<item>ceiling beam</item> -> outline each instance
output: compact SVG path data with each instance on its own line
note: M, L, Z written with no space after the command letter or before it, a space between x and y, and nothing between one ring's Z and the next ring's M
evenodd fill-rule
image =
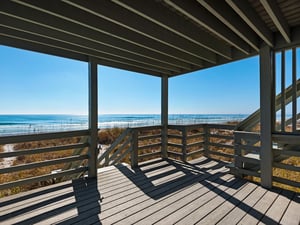
M209 62L209 64L216 64L216 54L206 48L202 45L198 45L190 41L185 41L182 37L170 32L154 23L131 12L117 5L110 1L102 1L100 7L95 7L95 1L74 1L64 0L62 1L87 12L109 21L125 28L129 30L129 32L135 32L149 38L168 46L169 46L199 59ZM197 64L203 66L204 62ZM182 53L182 57L185 58L185 57ZM115 12L117 13L110 13Z
M266 44L272 47L274 46L273 39L273 35L271 31L260 17L252 7L248 1L236 0L226 0L226 1L234 10L257 34Z
M25 1L14 0L18 3L33 9L39 10L43 12L85 27L109 34L114 37L122 39L137 45L146 46L150 46L154 49L169 53L171 55L176 55L189 61L193 64L199 66L203 66L203 59L211 63L216 63L216 55L209 51L204 51L204 49L198 49L190 43L185 43L178 39L178 36L168 35L171 34L161 30L157 30L157 27L154 28L150 26L145 29L150 34L139 33L138 29L134 30L120 24L80 9L60 1L56 0L49 1L31 0L23 0ZM105 11L111 14L123 15L122 11L109 10L111 8L105 8ZM100 2L92 2L99 5L93 8L102 8L104 3L109 1ZM135 20L130 22L138 25ZM130 15L126 20L131 20Z
M25 32L29 32L43 37L44 36L54 40L64 41L64 42L72 44L72 43L82 47L92 49L95 51L120 57L126 59L130 59L139 63L140 63L162 69L163 70L169 70L177 73L183 71L179 68L174 66L173 67L158 60L154 60L140 56L124 51L107 46L100 43L95 42L78 37L70 34L44 27L14 18L0 14L0 25L18 30Z
M291 43L290 34L290 29L276 1L272 0L260 0L261 3L268 14L279 31L284 38L288 43Z
M247 43L256 51L258 52L259 51L259 47L258 38L257 34L251 29L249 27L230 7L226 2L218 0L196 0L212 14L228 27Z
M48 28L54 31L57 31L90 41L110 47L128 52L134 54L138 56L143 56L153 60L158 60L172 66L181 68L187 70L193 68L193 67L189 60L186 60L181 57L174 54L169 54L160 50L153 49L152 46L141 46L113 36L109 34L88 28L54 16L35 10L26 7L9 1L0 1L0 14L6 15L14 18L29 22L33 24L33 26ZM30 10L28 13L28 8Z
M183 18L179 18L177 14L168 9L160 3L150 0L137 1L123 0L114 0L112 1L124 8L157 25L187 40L207 49L228 59L231 59L231 51L229 46L224 45L221 41L206 33L202 31L196 26L188 22ZM75 1L78 2L83 2L81 1ZM84 2L86 5L87 1Z
M48 54L52 52L58 53L57 52L61 53L60 55L64 56L66 52L68 56L71 51L71 55L86 55L84 62L90 56L95 57L100 65L106 65L110 66L112 65L115 67L133 71L146 74L158 76L169 75L167 76L175 75L171 73L164 74L161 70L153 70L131 62L122 60L116 58L93 52L92 50L81 49L80 47L74 46L67 44L56 43L56 42L52 40L48 40L45 43L45 39L41 39L40 37L36 38L30 34L26 35L22 34L21 37L14 31L9 31L4 28L0 26L0 42L6 45L20 48L21 45L27 50L43 52Z
M197 2L185 0L186 1L178 0L164 0L164 2L192 20L196 23L208 30L210 32L217 36L224 41L241 51L245 54L250 54L250 46L234 33L227 27L217 19L213 15L200 5Z

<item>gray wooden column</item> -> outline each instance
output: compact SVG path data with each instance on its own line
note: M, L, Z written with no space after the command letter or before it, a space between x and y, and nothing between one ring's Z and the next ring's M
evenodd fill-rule
M263 46L260 50L260 118L261 140L261 151L260 155L261 163L261 185L267 188L272 188L272 164L273 160L272 147L272 133L274 121L274 109L273 105L274 97L274 81L273 60L274 54L269 46Z
M98 85L97 72L98 74L97 67L97 63L94 62L92 58L90 58L89 62L88 79L88 83L89 89L88 87L89 97L89 114L88 118L90 134L89 143L90 144L89 149L89 158L88 163L89 169L88 176L91 177L97 177L97 160L98 152L97 148L98 136Z
M164 76L162 77L161 86L161 116L162 134L162 158L167 158L168 137L168 76Z

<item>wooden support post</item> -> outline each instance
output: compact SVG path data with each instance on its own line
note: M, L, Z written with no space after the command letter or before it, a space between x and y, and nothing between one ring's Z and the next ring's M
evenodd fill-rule
M292 51L292 92L293 90L292 97L292 131L295 133L297 130L297 73L296 69L297 65L296 52L296 48L293 48Z
M185 126L182 131L182 161L185 162L187 161L187 130L186 126Z
M242 157L241 144L241 139L240 135L236 132L234 132L234 160L235 176L242 177L242 176L238 170L243 168L243 163L240 159L241 155Z
M161 150L162 154L162 158L168 158L167 154L168 142L168 76L164 76L162 77L161 86L161 116L162 134L162 146Z
M285 50L282 50L281 53L281 132L285 132L285 128L286 114L286 110L285 101L286 95L285 91L286 85L285 79L286 81L285 64L286 60L285 59Z
M138 131L137 129L133 129L132 132L132 138L131 143L132 147L131 156L131 167L134 168L138 166Z
M203 124L203 129L204 137L203 135L204 144L203 149L204 147L204 155L205 157L209 157L208 150L209 152L209 135L210 129L209 129L207 124Z
M98 152L97 148L98 136L98 80L97 78L98 74L97 67L97 63L94 62L92 58L90 58L89 63L89 74L88 78L89 92L89 114L88 118L90 134L89 141L90 146L89 147L89 155L88 164L89 168L88 175L90 177L97 177L97 162Z
M273 62L274 53L269 46L265 45L260 50L260 113L261 144L261 150L260 154L261 162L261 185L267 188L272 188L272 164L273 160L272 147L272 130L274 122L274 106L273 102L274 96L274 73L272 64Z

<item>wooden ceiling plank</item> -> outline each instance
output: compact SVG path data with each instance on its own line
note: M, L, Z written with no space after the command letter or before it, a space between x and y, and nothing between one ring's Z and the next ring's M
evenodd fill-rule
M222 23L216 18L208 11L199 4L193 1L171 0L164 0L169 6L174 8L186 16L193 21L206 29L210 32L217 36L225 42L241 51L245 54L250 54L250 46L230 29Z
M230 7L226 2L218 0L196 0L212 14L228 27L246 42L256 51L258 52L259 51L259 47L258 38L257 34L251 29L248 26Z
M51 48L58 49L61 51L70 52L81 55L91 56L96 58L100 62L104 61L114 63L115 65L120 64L128 66L135 69L131 71L133 71L145 73L151 75L162 75L164 74L169 76L174 74L169 71L165 71L153 68L146 67L143 65L127 60L122 59L105 54L93 51L89 49L85 49L81 47L73 45L67 43L63 43L42 37L37 37L31 34L18 34L18 31L8 30L0 25L0 42L3 42L4 38L2 37L7 37L16 42L16 40L23 42L31 43L37 46L43 46L41 48L51 52ZM26 48L29 50L33 50L35 49ZM11 45L13 44L8 44Z
M167 30L176 34L192 42L226 58L231 59L231 54L230 47L225 45L219 40L208 34L202 31L196 26L190 23L186 20L175 13L169 10L159 2L155 2L151 0L138 1L118 0L112 0L117 4L134 13L162 27Z
M216 56L211 52L206 52L203 55L199 54L190 47L189 51L184 50L184 45L176 40L168 40L168 37L164 43L164 41L146 36L128 29L128 27L120 26L120 24L115 23L92 14L80 9L76 8L61 1L54 0L50 1L28 0L21 1L17 0L13 1L17 3L43 12L85 27L102 32L140 46L149 47L153 48L162 52L168 53L170 55L176 55L187 60L192 64L202 66L204 59L212 63L216 63ZM102 2L99 2L99 6L102 6ZM106 8L107 11L111 13L109 9ZM119 13L114 11L114 15ZM151 32L154 34L159 35L155 32ZM183 46L175 46L180 44Z
M84 40L88 40L103 44L104 45L131 53L136 55L141 56L147 57L154 60L158 60L173 66L189 70L191 66L191 62L187 60L185 61L181 58L174 55L170 55L160 50L156 50L149 47L139 46L121 39L112 36L103 32L99 34L99 32L73 23L39 11L34 11L28 14L26 6L20 5L7 1L0 1L0 14L7 15L28 22L33 23L33 26L40 26L75 36L83 39Z
M83 39L70 34L65 33L40 26L24 21L14 18L0 14L0 25L12 28L23 31L30 32L37 35L51 38L51 39L63 41L72 44L72 43L86 48L92 49L96 51L101 52L112 55L122 57L125 59L130 59L140 63L143 63L155 67L160 68L164 70L167 69L171 71L178 72L182 71L181 69L176 67L172 67L162 62L146 58L142 56L135 55L131 53L117 49L112 48L108 46L103 45L100 43L93 42L89 40Z
M284 38L288 43L291 43L290 33L290 29L287 22L284 17L279 7L276 2L277 1L271 0L260 0L261 3L268 14L277 28Z
M226 1L234 10L258 35L266 44L272 47L274 46L273 39L273 35L271 31L260 17L252 7L248 1L234 0L226 0Z

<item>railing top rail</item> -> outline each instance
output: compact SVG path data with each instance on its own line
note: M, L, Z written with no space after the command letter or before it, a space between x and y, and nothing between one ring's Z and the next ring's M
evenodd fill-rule
M209 127L209 128L226 129L232 130L236 128L236 125L228 124L223 124L207 123L202 123L198 124L182 124L178 125L170 124L168 126L169 129L181 129L186 128L188 129L201 128L205 126Z
M15 143L26 142L35 141L46 140L62 138L73 137L82 136L86 136L90 134L90 131L88 130L77 130L75 131L68 131L49 133L29 134L25 135L9 136L4 136L0 137L0 144L6 144Z
M146 130L161 129L162 127L162 125L155 125L153 126L145 126L137 127L129 128L127 129L141 131Z

